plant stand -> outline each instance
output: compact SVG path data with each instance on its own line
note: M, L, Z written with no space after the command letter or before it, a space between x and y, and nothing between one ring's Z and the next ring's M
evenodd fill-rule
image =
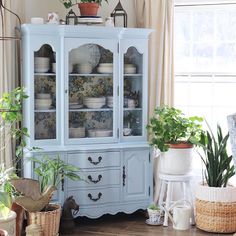
M201 229L208 232L219 233L232 233L236 231L236 188L234 187L218 188L199 185L196 191L196 224L197 228Z

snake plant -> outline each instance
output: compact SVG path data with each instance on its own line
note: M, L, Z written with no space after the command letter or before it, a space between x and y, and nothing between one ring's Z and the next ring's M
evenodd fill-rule
M227 154L227 144L229 137L229 133L223 136L221 127L217 124L217 135L214 135L211 129L205 133L201 133L201 138L199 142L199 146L203 149L203 154L199 152L202 160L205 167L204 176L209 187L226 187L230 178L235 174L234 166L232 164L232 155Z

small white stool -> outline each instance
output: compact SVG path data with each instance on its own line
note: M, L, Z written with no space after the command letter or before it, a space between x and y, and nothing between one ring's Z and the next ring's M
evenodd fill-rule
M191 222L194 226L195 222L194 214L193 199L192 192L190 184L190 182L192 178L193 177L191 173L190 174L182 175L175 175L161 174L160 172L159 177L161 182L160 184L161 191L160 189L160 194L158 204L161 207L165 201L165 206L168 211L171 205L173 194L173 184L178 183L182 184L181 185L183 196L183 200L187 200L191 203L192 209L192 217ZM164 217L163 227L164 226L168 226L168 216L165 212ZM165 197L165 192L166 194L166 199L164 199Z

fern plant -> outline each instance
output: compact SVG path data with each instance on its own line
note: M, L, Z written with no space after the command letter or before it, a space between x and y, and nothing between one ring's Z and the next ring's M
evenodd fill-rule
M204 176L209 187L226 187L230 178L235 174L234 166L232 164L232 155L227 154L227 144L229 137L229 133L223 136L221 127L217 124L217 135L215 136L209 126L209 131L201 134L201 138L198 145L202 148L204 154L199 153L205 167Z

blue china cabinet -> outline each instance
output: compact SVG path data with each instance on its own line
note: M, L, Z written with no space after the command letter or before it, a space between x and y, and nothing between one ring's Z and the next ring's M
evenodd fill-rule
M148 37L152 30L146 29L112 28L108 27L47 25L41 25L23 24L22 28L23 42L23 71L24 85L29 96L24 105L24 125L29 129L30 137L26 139L28 147L41 147L39 151L25 151L24 166L24 177L34 177L34 164L28 160L29 157L47 155L52 157L58 155L66 162L80 167L82 177L88 180L75 182L66 180L56 194L53 200L63 203L66 197L73 195L80 206L78 215L96 218L106 213L115 214L119 212L131 213L138 209L145 209L152 200L152 162L146 133L147 117L148 87Z

